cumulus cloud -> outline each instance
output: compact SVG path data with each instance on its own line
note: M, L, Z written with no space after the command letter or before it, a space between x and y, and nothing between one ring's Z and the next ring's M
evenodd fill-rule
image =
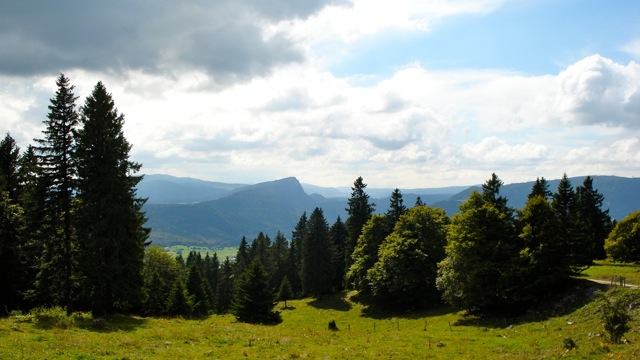
M466 157L473 160L482 162L486 164L491 163L499 164L504 163L517 163L521 164L535 160L539 160L548 156L548 147L542 144L538 144L529 142L512 145L503 140L496 137L489 137L476 144L464 144L461 148L461 153Z
M621 65L599 55L594 55L579 61L560 73L557 79L558 83L557 104L562 120L568 123L583 125L593 125L602 124L611 126L640 127L640 73L640 64L631 61L628 65Z

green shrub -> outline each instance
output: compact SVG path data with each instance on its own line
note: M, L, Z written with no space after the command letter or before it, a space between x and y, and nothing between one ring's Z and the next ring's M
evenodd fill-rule
M75 318L71 315L67 315L66 310L61 307L57 306L50 308L40 307L33 309L30 313L37 324L49 328L69 329L75 325Z
M625 294L619 296L615 298L603 294L598 298L597 302L600 313L600 318L604 325L604 329L610 342L615 343L620 343L625 333L630 330L629 322L633 319L629 313L631 298Z

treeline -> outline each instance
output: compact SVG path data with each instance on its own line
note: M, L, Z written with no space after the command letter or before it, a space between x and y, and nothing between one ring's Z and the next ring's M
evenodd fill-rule
M215 256L204 258L192 251L187 258L174 259L160 248L150 248L145 261L145 292L160 307L144 305L148 315L205 315L212 312L252 313L254 322L275 322L279 315L273 311L274 301L303 297L317 297L351 288L369 296L382 305L389 304L411 308L441 304L443 300L459 308L482 313L513 311L546 300L596 259L604 258L604 241L614 224L602 206L604 196L594 189L591 177L587 177L575 190L565 174L556 193L551 193L546 180L542 177L535 182L524 208L516 210L507 206L507 199L498 194L503 183L494 173L479 192L474 192L460 207L461 212L449 218L443 210L426 206L419 201L410 209L404 205L401 192L397 189L392 193L388 211L383 215L373 214L375 204L370 203L362 177L355 180L347 210L349 216L345 223L339 218L330 226L320 208L301 216L289 240L280 232L272 239L261 232L250 243L243 237L235 258L222 261ZM185 304L178 313L175 303ZM173 269L162 276L163 269Z
M142 178L135 175L141 165L129 160L130 145L123 134L124 116L117 111L112 97L100 81L81 107L77 109L74 88L67 77L60 75L56 82L57 90L50 103L42 138L37 139L22 153L8 132L0 145L0 312L6 316L11 310L58 306L63 307L70 313L77 310L89 310L98 316L118 312L140 311L143 299L142 284L143 257L149 230L143 226L146 220L141 210L144 200L136 196L135 187Z
M0 144L0 299L3 315L15 309L60 306L68 311L89 310L99 317L116 312L143 314L149 316L204 316L208 314L233 312L240 321L271 323L279 322L279 314L273 310L276 298L284 301L299 297L318 297L347 289L370 295L375 301L414 308L446 302L463 309L478 312L502 312L539 302L563 287L571 277L605 255L605 240L615 225L602 207L604 198L594 187L590 176L575 190L565 174L554 194L543 177L536 181L523 209L511 209L499 192L503 182L494 174L460 206L461 212L449 218L443 210L425 206L419 198L411 208L405 207L400 190L393 191L387 213L375 215L362 177L355 180L347 206L347 220L337 219L330 225L319 207L300 218L289 239L280 232L272 239L262 232L250 243L243 237L235 259L221 259L192 253L186 258L173 258L158 247L149 247L145 216L141 210L144 200L136 196L140 165L129 160L130 145L122 132L124 116L116 110L113 99L100 81L78 110L70 79L60 74L56 95L52 98L42 137L22 153L9 133ZM626 254L620 247L622 234L638 228L624 220L607 249L612 254Z

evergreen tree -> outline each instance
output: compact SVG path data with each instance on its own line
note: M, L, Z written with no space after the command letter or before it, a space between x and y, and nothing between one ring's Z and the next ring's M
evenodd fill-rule
M373 203L369 203L369 196L365 191L366 185L363 181L362 177L358 177L354 182L352 189L351 197L348 200L348 208L346 209L348 216L347 220L345 224L348 232L348 240L346 244L346 261L347 267L351 267L351 256L360 236L362 232L362 228L371 217L373 213L375 204Z
M287 239L279 230L276 235L273 243L269 252L270 256L271 271L270 276L270 286L275 289L280 285L283 279L287 277L289 270L289 248Z
M141 273L146 242L150 230L144 227L146 219L141 209L146 200L136 197L136 186L143 177L132 175L139 171L141 165L129 160L130 145L123 134L124 115L118 113L112 98L102 83L98 82L82 108L81 127L77 133L76 163L78 168L78 196L79 204L78 215L79 245L83 257L83 271L87 279L87 285L90 290L91 308L94 315L112 314L117 305L122 311L140 305L142 281Z
M402 195L399 189L397 187L392 193L390 199L390 203L389 208L386 214L391 220L395 224L399 219L407 210L406 206L404 206L403 201Z
M259 259L266 272L269 274L273 271L272 266L270 259L271 258L270 253L271 241L269 237L262 232L260 232L256 238L252 241L251 246L249 250L249 258L251 262L257 258Z
M379 249L384 240L393 230L393 224L388 217L378 214L374 214L369 220L362 229L362 235L359 237L358 242L352 254L352 263L346 276L346 282L350 288L366 293L370 292L370 282L367 276L368 272L375 264L378 260Z
M419 206L411 209L401 216L392 233L386 237L380 246L377 262L367 273L367 278L371 286L374 297L397 304L410 305L428 305L439 301L440 295L436 288L437 264L444 259L447 232L449 220L444 210L431 208L424 206Z
M346 270L345 253L345 248L348 235L346 227L339 216L329 230L330 239L332 250L333 248L332 266L334 270L334 276L332 282L332 288L335 292L340 291L344 288Z
M244 273L244 272L249 265L251 261L250 250L246 237L243 236L239 245L234 266L234 273L238 276Z
M558 185L557 191L553 194L552 207L558 219L559 223L558 231L559 239L567 250L565 255L570 265L572 273L578 274L591 264L591 249L585 248L579 236L579 231L577 213L576 194L570 181L566 174L564 174Z
M217 293L216 293L218 286L220 263L216 253L214 252L212 257L207 254L204 260L204 276L208 283L210 292L209 296L211 301L211 309L214 310L217 308Z
M292 299L293 297L293 291L289 281L287 277L284 277L280 285L279 290L277 296L277 300L279 301L283 301L284 303L284 309L288 308L287 303L287 301Z
M425 206L425 204L422 200L420 196L419 195L416 199L416 203L415 201L414 207L421 206Z
M233 298L234 282L234 271L230 262L228 258L223 262L221 270L219 274L218 285L216 291L217 299L217 303L216 312L219 314L223 314L228 312L231 306Z
M166 306L168 315L173 316L190 316L193 312L193 298L189 295L184 282L180 276L173 282L173 285L168 297Z
M582 231L580 233L583 237L582 241L585 247L593 249L591 255L592 259L605 259L606 255L604 247L605 240L612 228L612 222L609 214L609 210L602 210L604 199L603 195L593 188L593 179L588 175L581 186L577 187L576 191L577 219L579 227Z
M505 183L494 173L492 173L491 178L486 181L482 186L483 193L482 194L484 200L494 205L498 211L502 212L510 216L513 214L513 210L507 206L508 199L499 195L501 186Z
M300 276L302 265L302 244L304 236L306 232L307 220L306 211L301 216L292 233L290 249L290 255L288 277L292 286L294 294L302 294L302 281Z
M267 324L276 324L282 321L280 314L273 310L276 304L274 294L269 285L269 277L260 262L259 258L256 258L245 272L237 285L232 308L232 312L239 322Z
M15 203L19 202L20 182L20 150L15 141L8 132L4 138L0 143L0 182L2 185L0 191L7 191L10 200Z
M73 312L73 302L77 299L80 285L80 274L78 260L76 232L72 222L74 195L76 189L77 167L75 161L75 144L74 133L78 124L78 115L76 111L74 88L67 77L61 74L56 81L58 89L48 108L50 111L45 122L44 139L35 139L37 144L36 151L39 166L38 173L46 190L44 195L42 227L37 234L40 254L37 273L32 295L40 304L65 306L68 312Z
M542 178L537 178L528 197L528 199L538 196L542 196L544 199L549 200L552 198L552 193L549 189L549 185L547 181L544 177L540 177Z
M525 206L519 213L519 218L522 226L522 230L519 236L522 242L523 249L520 253L522 277L522 289L524 294L529 297L530 301L538 300L551 291L556 290L570 278L571 274L570 265L566 256L568 250L567 245L562 240L558 231L560 225L552 207L544 195L540 194L529 198Z
M200 316L207 315L212 308L209 294L212 292L208 289L208 284L202 275L200 268L196 262L189 267L189 269L186 286L188 294L190 295L192 300L193 314Z
M331 281L333 277L333 269L331 265L332 251L329 236L329 228L324 216L323 211L319 208L315 208L310 217L306 226L306 231L303 239L302 246L301 276L303 294L311 296L319 296L328 292L331 286Z

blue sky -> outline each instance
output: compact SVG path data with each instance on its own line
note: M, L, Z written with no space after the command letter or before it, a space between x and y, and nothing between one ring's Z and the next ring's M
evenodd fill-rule
M348 186L360 175L373 187L415 188L478 184L495 172L507 183L578 175L640 175L640 1L515 0L316 0L307 2L246 0L125 2L44 1L0 3L0 81L0 131L9 131L23 148L41 136L48 103L55 91L55 79L61 71L72 79L80 106L98 80L103 82L126 119L125 134L133 146L132 157L143 164L143 172L171 174L225 182L254 183L293 176L307 183L328 186Z

